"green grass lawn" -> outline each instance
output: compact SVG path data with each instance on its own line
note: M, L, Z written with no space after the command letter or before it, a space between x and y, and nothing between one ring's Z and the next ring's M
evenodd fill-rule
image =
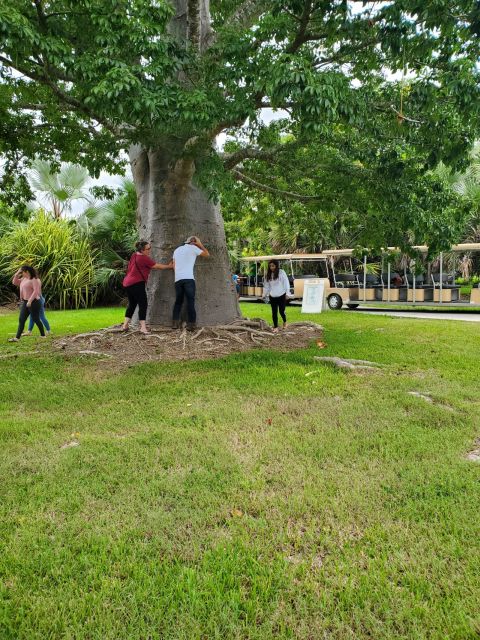
M479 327L475 324L370 316L349 312L329 312L313 318L324 325L327 349L310 348L287 353L258 350L218 360L175 363L150 363L115 372L91 361L48 354L0 359L0 636L1 640L296 639L473 639L480 636L480 465L463 457L480 434L478 385ZM84 331L121 321L122 309L48 313L55 334ZM312 360L315 354L367 359L389 365L378 373L362 376L338 371ZM0 316L0 356L35 349L40 341L32 337L12 346L5 340L16 328L15 314ZM269 307L245 304L244 314L269 317ZM432 403L408 394L409 390L431 395ZM300 309L288 309L289 319L301 319ZM81 446L60 448L75 438Z

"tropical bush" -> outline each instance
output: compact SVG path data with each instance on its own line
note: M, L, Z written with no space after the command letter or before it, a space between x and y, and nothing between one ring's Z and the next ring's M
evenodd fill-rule
M138 236L136 225L136 217L137 197L133 181L125 180L121 190L113 200L96 207L91 207L75 220L77 231L81 237L86 238L96 255L95 270L96 301L106 303L114 301L125 295L121 285L125 272L127 263Z
M126 264L138 237L136 226L136 212L137 198L133 182L126 180L112 201L88 208L77 218L64 219L52 212L38 211L28 220L23 222L12 218L0 209L0 299L2 303L11 301L15 290L9 285L12 275L21 264L30 264L38 270L42 279L44 291L50 305L62 308L76 308L99 303L117 302L124 294L121 284L125 274Z
M65 220L55 219L44 211L40 210L24 223L17 223L0 238L0 272L10 278L22 264L28 264L37 269L42 280L42 289L47 300L51 305L61 308L79 308L91 305L94 297L95 267L96 251L92 250L87 239L79 237L74 226Z

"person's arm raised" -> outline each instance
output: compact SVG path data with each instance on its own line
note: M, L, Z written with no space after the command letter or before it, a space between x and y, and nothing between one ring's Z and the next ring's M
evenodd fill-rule
M199 238L196 238L195 242L193 244L199 248L200 248L202 252L198 255L205 257L211 256L209 252L202 243Z
M18 270L17 271L14 275L12 280L12 284L16 286L19 286L21 281L21 275L20 277L21 272L22 271Z

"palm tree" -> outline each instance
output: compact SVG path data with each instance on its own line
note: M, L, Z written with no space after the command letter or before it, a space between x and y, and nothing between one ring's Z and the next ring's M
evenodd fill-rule
M63 163L58 171L54 171L51 164L48 162L37 158L33 163L31 171L29 175L29 182L32 189L42 195L43 199L51 206L54 217L57 219L61 218L63 213L71 211L72 203L77 200L83 200L89 203L92 201L86 188L90 180L90 176L86 168L79 165L68 163Z

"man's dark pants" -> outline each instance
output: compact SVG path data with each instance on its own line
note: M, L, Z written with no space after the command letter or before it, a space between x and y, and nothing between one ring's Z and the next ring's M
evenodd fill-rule
M187 320L189 324L195 324L196 320L195 301L195 280L191 279L184 279L175 282L176 298L173 311L173 322L179 321L184 298L187 300Z

